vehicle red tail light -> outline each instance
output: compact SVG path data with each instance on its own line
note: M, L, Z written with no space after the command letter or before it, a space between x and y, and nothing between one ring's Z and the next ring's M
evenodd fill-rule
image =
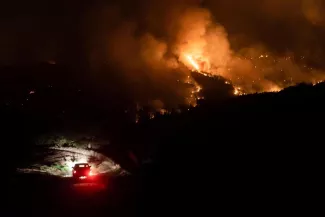
M73 172L75 175L76 171L76 170L74 170Z

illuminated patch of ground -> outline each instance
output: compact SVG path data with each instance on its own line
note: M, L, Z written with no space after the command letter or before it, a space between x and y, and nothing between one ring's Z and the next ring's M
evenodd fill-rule
M112 160L104 155L95 151L78 148L68 147L52 147L43 150L39 153L34 154L39 156L38 162L34 162L30 165L23 168L19 168L18 171L26 173L43 173L57 176L66 177L70 177L72 173L72 167L77 163L90 163L92 174L113 173L125 173L125 171L117 164Z

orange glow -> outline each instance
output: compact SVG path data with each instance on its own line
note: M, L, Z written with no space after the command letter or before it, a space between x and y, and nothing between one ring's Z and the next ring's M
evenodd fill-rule
M274 86L272 87L265 92L279 92L283 89L278 86Z
M233 91L234 95L238 96L243 95L245 95L241 87L234 87L234 93Z

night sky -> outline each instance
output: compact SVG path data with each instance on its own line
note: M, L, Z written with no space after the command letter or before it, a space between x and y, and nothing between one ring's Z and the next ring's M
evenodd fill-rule
M237 48L252 43L262 43L273 49L280 51L292 50L299 53L313 55L314 60L321 59L324 55L320 49L324 44L323 40L324 32L323 6L321 0L307 1L290 0L286 1L276 0L266 0L262 1L252 0L247 1L221 0L213 1L183 0L175 1L141 0L133 1L127 0L119 1L97 0L93 1L61 0L48 0L44 1L38 0L25 1L19 0L1 2L0 15L0 26L1 30L0 39L0 64L10 64L20 62L46 61L52 59L78 64L82 61L88 60L94 47L104 43L105 34L125 22L131 22L135 24L137 33L149 32L168 40L168 34L166 30L168 23L173 22L175 11L190 7L204 7L209 9L216 21L225 27L228 32L233 46Z

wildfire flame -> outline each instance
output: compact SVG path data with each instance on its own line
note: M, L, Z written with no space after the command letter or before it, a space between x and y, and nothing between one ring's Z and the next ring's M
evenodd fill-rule
M287 87L303 82L310 83L314 83L325 80L325 71L314 69L307 64L304 56L299 57L290 52L283 54L271 53L267 48L262 45L255 45L242 48L236 51L231 49L231 45L225 28L214 22L209 11L203 10L187 10L183 15L179 21L183 28L177 33L176 54L180 60L189 70L197 72L207 77L220 76L226 79L233 87L234 90L233 95L243 95L251 93L272 92L278 92Z
M263 78L258 79L254 78L249 82L249 77L240 76L236 77L232 76L233 70L231 66L227 67L226 74L220 73L213 68L212 69L210 63L207 67L201 66L201 60L209 63L209 57L197 57L197 55L193 55L186 52L183 56L183 63L191 70L201 74L201 75L211 77L218 75L225 77L228 80L224 83L233 85L234 90L233 94L237 96L244 95L251 93L262 92L279 92L283 89L289 86L296 84L300 80L293 82L293 77L282 80L274 81L268 81L264 79L264 83L260 82ZM254 65L252 70L261 71L263 72L270 69L270 67L278 68L279 67L278 63L282 60L279 60L269 54L262 54L257 57L257 59L264 59L266 60L271 59L275 65ZM237 57L236 60L256 62L256 60L252 57L247 59L246 57L242 58ZM316 81L312 82L314 85L323 81L325 76L319 77ZM281 59L289 62L286 64L293 64L290 57L286 57ZM260 90L256 90L249 85L260 85L261 89ZM280 68L280 72L284 72L284 69ZM306 68L310 71L314 70L311 68ZM195 93L200 93L201 89ZM286 65L283 63L284 67Z
M191 65L196 71L200 72L200 68L198 64L193 58L191 55L185 55L186 58Z

